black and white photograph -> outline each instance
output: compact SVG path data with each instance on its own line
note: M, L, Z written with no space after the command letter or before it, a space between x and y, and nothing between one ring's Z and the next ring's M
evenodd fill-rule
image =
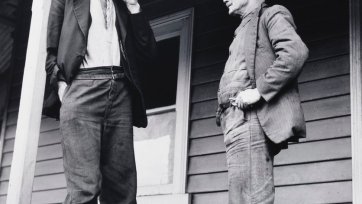
M362 2L358 0L110 0L0 0L0 204L362 204Z

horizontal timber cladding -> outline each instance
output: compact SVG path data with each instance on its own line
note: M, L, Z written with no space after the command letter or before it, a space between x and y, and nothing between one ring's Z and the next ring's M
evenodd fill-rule
M295 18L299 33L311 52L298 81L300 94L307 124L307 138L302 139L300 143L292 143L275 158L275 167L276 203L352 203L351 170L350 88L349 61L348 12L348 0L337 0L329 1L323 0L302 2L286 0L279 0L280 3L290 9ZM192 204L220 204L227 203L227 170L223 137L221 129L215 125L215 113L217 105L217 95L218 85L228 54L228 47L232 40L233 33L239 22L236 18L228 17L223 5L219 1L213 4L201 4L196 7L195 28L191 100L188 180L187 191L192 194ZM220 8L214 6L219 4Z
M37 156L34 182L33 187L33 194L32 203L59 203L63 201L65 197L65 180L63 167L62 152L60 141L59 128L58 130L59 123L53 119L47 118L43 118L42 121ZM14 142L15 138L16 124L11 124L6 130L5 140L3 152L3 157L1 165L0 180L0 201L6 198L11 167L11 163L13 154Z
M299 165L275 166L274 180L276 187L305 184L316 183L321 183L334 181L335 178L338 177L342 180L351 180L351 167L346 170L346 166L351 166L351 162L350 160L339 160L335 161L329 161L319 162L315 164L313 163ZM220 164L215 164L215 169L219 171L215 173L201 174L191 175L192 179L193 178L189 185L190 190L199 191L203 192L209 190L227 190L227 173L223 172L225 166ZM206 183L202 182L210 178L214 178L220 182L214 183ZM220 157L219 160L223 161ZM217 165L220 167L216 167Z
M332 159L336 154L340 154L339 158L347 158L351 156L350 150L349 146L345 148L338 148L342 145L348 145L350 142L350 136L338 136L340 137L328 138L317 138L317 140L313 140L309 138L297 144L290 144L289 148L281 152L275 159L275 164L277 165L288 164L288 162L297 163L309 162L313 162L313 159L320 160L325 160ZM212 155L225 152L225 148L222 143L223 141L223 135L216 135L218 136L205 137L196 139L192 139L190 146L189 156L193 156L190 159L190 164L193 157L195 156ZM335 149L327 149L332 146ZM304 150L311 150L308 152L304 152ZM315 155L314 153L318 153L320 155Z
M339 96L310 101L302 103L302 106L304 110L305 118L307 121L312 120L316 120L324 118L335 117L346 115L350 114L349 95L343 95ZM217 99L213 100L209 100L201 103L195 103L191 111L191 120L195 120L207 118L215 116L215 112L217 105Z
M342 145L346 145L350 143L350 138L345 138L337 140L329 140L324 143L322 141L310 143L303 143L300 145L293 145L287 150L283 151L280 156L276 157L274 162L276 167L281 167L275 169L275 174L278 174L284 168L295 165L299 169L303 169L306 165L310 165L312 168L315 164L317 167L319 163L311 163L314 162L324 162L329 161L334 159L338 159L337 163L347 159L347 161L342 163L350 162L349 158L351 157L350 149L340 149L339 147ZM189 175L219 172L226 171L226 165L225 154L223 151L222 153L194 156L190 158L189 167ZM310 175L306 174L301 176L313 177L315 175ZM296 179L286 177L285 179ZM350 172L346 172L350 177ZM350 166L349 168L344 170L350 170ZM304 151L308 151L305 154ZM332 176L330 179L334 179ZM277 180L282 178L276 179Z
M327 79L321 80L312 81L308 83L303 83L299 85L299 88L301 99L303 102L312 100L317 99L340 95L348 94L350 89L349 84L349 78L350 78L348 74L345 75L332 77ZM216 99L215 93L217 92L219 83L218 81L214 82L201 85L195 87L192 94L192 102L196 103L197 102L203 102L203 101Z

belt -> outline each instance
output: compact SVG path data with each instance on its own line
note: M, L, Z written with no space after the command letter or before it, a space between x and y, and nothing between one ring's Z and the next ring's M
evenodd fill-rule
M231 102L227 102L229 103L219 104L219 106L221 110L225 110L230 107L234 105L231 104Z
M101 67L81 68L78 72L74 79L114 79L123 78L124 76L124 68L120 66L101 66Z

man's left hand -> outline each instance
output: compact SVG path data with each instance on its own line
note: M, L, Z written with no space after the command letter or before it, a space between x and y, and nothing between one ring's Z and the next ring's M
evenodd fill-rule
M246 105L251 105L257 103L261 98L261 96L259 92L256 88L252 89L247 89L243 91L239 92L239 94L234 98L230 98L232 105L236 106L240 108L244 107Z
M140 12L141 11L140 6L138 2L138 0L123 0L125 3L127 7L131 14L135 14Z

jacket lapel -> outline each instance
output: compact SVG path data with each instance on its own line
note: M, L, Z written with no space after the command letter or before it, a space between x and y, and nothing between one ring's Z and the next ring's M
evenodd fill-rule
M73 0L73 5L74 13L80 28L85 38L86 40L87 38L90 25L90 0Z
M120 33L119 34L121 38L123 45L125 45L125 41L127 33L128 14L129 12L126 6L123 2L124 1L114 0L113 0L115 7L117 19L118 28Z
M248 74L252 82L253 87L254 89L256 85L255 78L255 65L256 51L256 47L258 32L259 23L260 13L261 10L264 5L263 5L252 15L254 15L250 21L247 28L246 32L245 41L244 43L245 47L246 62Z

